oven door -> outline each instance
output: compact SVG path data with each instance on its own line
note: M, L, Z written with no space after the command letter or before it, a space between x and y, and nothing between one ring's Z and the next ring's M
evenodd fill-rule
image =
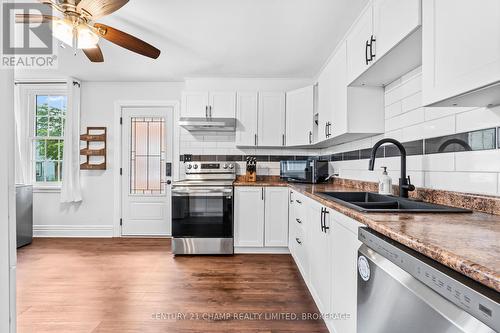
M233 191L232 187L208 187L196 186L194 187L174 187L172 190L172 236L175 238L233 238Z

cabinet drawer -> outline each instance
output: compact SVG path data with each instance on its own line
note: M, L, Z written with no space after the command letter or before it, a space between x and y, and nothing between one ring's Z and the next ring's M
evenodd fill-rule
M292 230L293 234L291 238L293 250L292 251L295 261L305 281L309 280L308 279L308 267L309 267L306 248L306 239L304 230L300 227L296 227Z

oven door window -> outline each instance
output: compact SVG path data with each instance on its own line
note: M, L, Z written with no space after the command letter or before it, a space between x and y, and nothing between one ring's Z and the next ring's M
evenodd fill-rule
M232 196L187 196L172 196L173 203L172 208L173 212L172 217L172 232L174 237L214 238L231 238L233 231L233 221Z

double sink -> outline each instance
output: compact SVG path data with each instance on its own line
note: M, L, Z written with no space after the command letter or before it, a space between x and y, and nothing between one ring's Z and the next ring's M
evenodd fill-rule
M388 195L384 195L368 192L323 192L318 194L326 199L331 200L345 206L360 212L394 213L469 213L473 211L464 209L429 203L421 201Z

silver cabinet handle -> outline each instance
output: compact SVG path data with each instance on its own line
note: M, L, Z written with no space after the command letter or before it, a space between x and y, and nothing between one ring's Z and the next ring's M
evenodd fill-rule
M261 191L261 199L264 200L264 189L262 186Z
M301 242L300 237L299 239L297 236L296 241L300 246L302 244L302 240Z
M296 199L296 201L298 204L302 204L302 202L300 200Z
M296 218L296 222L300 224L302 224L302 221L298 218Z
M254 133L254 138L255 146L257 146L257 138L258 138L256 133L255 135Z
M285 134L282 134L282 145L285 146Z
M312 131L309 131L309 144L313 143L312 142Z

